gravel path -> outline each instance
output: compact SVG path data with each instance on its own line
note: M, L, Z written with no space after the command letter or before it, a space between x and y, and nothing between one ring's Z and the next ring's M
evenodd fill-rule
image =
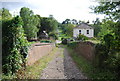
M41 78L39 79L86 79L88 78L84 76L79 70L73 61L71 57L70 57L66 48L61 47L59 48L58 49L55 55L53 60L48 63L48 65L43 71L41 75Z

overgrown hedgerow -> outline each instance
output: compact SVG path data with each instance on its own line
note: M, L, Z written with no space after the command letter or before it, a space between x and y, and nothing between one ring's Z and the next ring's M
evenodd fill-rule
M18 16L10 20L3 20L2 26L3 28L2 27L3 31L2 40L3 41L2 46L3 46L2 53L2 69L4 74L7 75L13 75L15 73L21 68L25 66L25 59L27 55L28 47L28 42L26 38L25 39L24 31L22 27L22 21L20 17Z

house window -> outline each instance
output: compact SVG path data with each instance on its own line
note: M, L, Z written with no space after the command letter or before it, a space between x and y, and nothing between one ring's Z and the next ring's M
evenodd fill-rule
M89 30L87 30L87 34L89 34Z
M81 34L81 30L79 30L79 34Z

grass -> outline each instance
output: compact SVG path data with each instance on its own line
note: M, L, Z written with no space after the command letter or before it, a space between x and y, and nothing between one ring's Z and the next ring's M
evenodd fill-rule
M17 78L16 75L6 75L2 74L2 79L10 79Z
M91 74L93 74L93 68L90 62L89 63L86 59L81 56L79 56L75 53L74 52L72 49L67 47L68 51L69 51L70 55L79 68L86 76L91 77L92 77Z
M24 74L25 75L21 75L22 77L19 76L18 78L32 79L40 79L40 75L43 69L47 66L48 62L52 60L57 49L56 47L49 55L45 56L39 60L34 64L32 66L28 66L24 72L23 70Z
M35 43L38 43L34 41L32 42L28 42L28 46L30 46Z
M87 40L85 41L89 41L96 44L101 42L99 41L101 40Z
M106 79L108 80L113 79L115 78L114 74L113 74L110 72L103 69L103 70L98 69L100 68L95 68L92 63L87 60L83 57L74 52L74 50L70 48L67 47L68 51L69 51L70 55L74 61L77 65L80 70L90 79L93 79L97 81L99 79L107 80Z
M64 50L63 48L60 50L61 54L59 54L59 57L64 58L64 52L63 54Z
M20 79L40 79L41 74L42 70L46 67L50 60L51 61L54 57L54 55L58 48L55 47L53 51L46 56L43 57L36 62L32 65L31 66L27 66L26 69L22 69L14 76L7 76L3 75L3 79L11 79L15 78Z
M30 44L30 45L35 43L37 42L33 41L28 43Z

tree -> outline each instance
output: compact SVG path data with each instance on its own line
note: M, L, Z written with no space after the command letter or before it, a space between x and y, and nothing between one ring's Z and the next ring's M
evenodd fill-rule
M72 19L72 24L73 24L77 25L78 23L76 19Z
M66 35L69 37L73 37L73 28L76 26L72 24L68 24L66 27Z
M101 50L104 56L105 57L107 57L104 60L104 67L108 67L106 68L113 73L114 75L115 73L116 79L120 79L119 74L120 76L120 69L119 71L120 65L120 8L119 10L120 1L116 2L100 2L99 6L94 7L93 9L95 13L98 13L107 15L108 17L107 19L103 19L102 25L101 26L102 28L100 33L102 34L100 35L104 35L101 37L105 39L101 40L104 42L102 43L106 45L104 47L107 49L105 50L106 49ZM106 52L103 52L104 51Z
M76 26L73 24L61 24L61 27L62 33L69 37L72 37L73 35L73 28Z
M61 23L63 24L71 24L71 20L70 19L66 19L66 20Z
M39 37L41 30L41 16L39 15L35 15L36 17L37 19L38 17L37 21L38 19L37 23L38 21L37 29L38 27L37 37Z
M0 9L0 21L2 18L2 9Z
M80 20L79 19L78 24L81 24L83 22Z
M45 17L41 18L41 32L44 31L48 32L46 33L55 32L58 26L58 23L55 19L51 18L50 18Z
M61 29L63 34L68 37L72 37L73 35L73 29L75 26L76 25L80 23L76 21L78 20L74 19L70 20L71 19L65 19L60 25L60 29Z
M8 19L12 18L12 16L9 11L8 9L2 8L0 11L1 16L0 14L1 17L2 15L2 19Z
M120 20L120 8L119 10L120 1L116 2L101 2L100 1L99 6L95 6L90 9L93 9L94 11L94 13L107 14L105 15L109 16L109 18L116 20Z
M34 15L34 13L32 12L33 11L28 8L24 7L22 9L21 7L20 13L20 17L21 15L24 25L23 23L23 28L24 28L27 39L30 40L32 38L36 38L37 36L38 28L37 27L40 22L39 23L39 19L38 16Z
M105 20L107 19L103 20L102 24L100 26L101 28L99 33L97 34L101 37L105 37L103 36L107 34L112 34L114 30L114 26L116 24L112 21L110 20Z
M94 29L94 33L95 37L99 37L98 34L100 32L101 28L101 23L99 19L100 18L96 18L96 20L92 22L95 23L93 25Z

